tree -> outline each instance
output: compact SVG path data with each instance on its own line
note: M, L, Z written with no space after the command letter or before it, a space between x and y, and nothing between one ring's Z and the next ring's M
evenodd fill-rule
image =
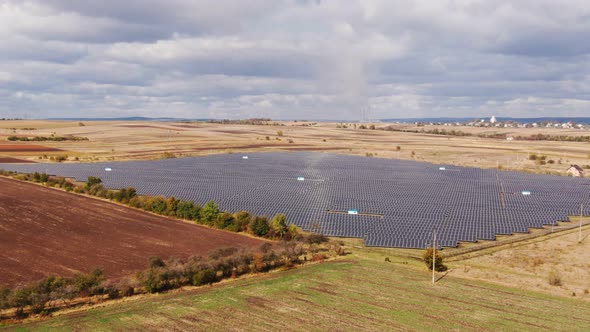
M218 205L213 201L208 201L203 207L201 210L201 218L204 223L208 225L212 225L214 220L216 219L220 211Z
M223 212L219 214L218 214L216 219L215 222L215 227L220 229L224 229L228 228L233 225L234 219L233 215L228 212Z
M166 200L166 207L165 214L169 216L176 216L176 212L178 205L179 201L173 196L172 196L167 199Z
M191 220L194 220L193 215L194 210L195 206L193 202L182 200L180 200L177 205L176 212L176 216L180 218Z
M153 212L160 214L164 214L166 210L167 205L166 204L166 200L165 198L161 196L156 196L158 197L150 197L145 201L144 206L144 210L150 211Z
M432 271L433 263L432 259L433 259L433 248L429 248L424 252L423 256L423 260L429 269L430 270ZM436 251L435 264L435 270L438 272L443 272L447 270L447 268L443 263L443 259L442 255L440 255L439 251Z
M245 211L241 211L234 213L234 227L232 230L236 231L236 232L249 230L248 229L248 227L251 221L252 217L249 212Z
M88 179L86 186L87 189L90 189L93 185L102 183L102 181L99 177L89 176Z
M268 234L270 227L268 221L269 220L265 217L255 216L251 222L250 223L250 233L254 235L262 237Z
M275 233L281 238L287 233L288 229L286 217L284 214L278 214L273 217L272 222L272 227Z

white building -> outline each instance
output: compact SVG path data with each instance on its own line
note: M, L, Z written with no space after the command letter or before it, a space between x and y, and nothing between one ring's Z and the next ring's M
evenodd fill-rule
M494 116L492 116L490 120L490 123L495 124L497 121L496 117Z
M580 167L577 165L571 165L569 169L567 170L567 174L574 177L583 177L584 175L584 170Z

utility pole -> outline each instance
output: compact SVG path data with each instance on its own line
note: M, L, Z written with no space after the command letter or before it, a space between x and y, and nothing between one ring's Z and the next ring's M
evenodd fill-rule
M436 251L436 229L434 229L433 232L433 257L432 262L433 260L432 267L432 283L434 286L435 282L435 277Z
M579 237L578 242L581 243L582 241L582 226L583 208L583 203L581 203L580 214L579 234Z

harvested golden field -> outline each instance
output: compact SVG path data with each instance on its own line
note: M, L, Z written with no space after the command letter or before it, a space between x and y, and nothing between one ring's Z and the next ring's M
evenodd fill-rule
M557 295L590 301L590 280L587 275L590 270L590 227L586 225L582 229L582 241L578 243L579 237L579 232L577 228L540 237L533 239L474 252L461 257L452 258L449 264L452 268L451 275L472 279L483 280L510 286Z
M257 125L219 124L198 122L184 123L162 122L96 122L88 121L84 123L61 121L23 121L1 121L0 140L12 135L41 136L72 136L87 137L88 141L43 142L44 146L65 150L60 152L0 152L2 157L15 157L38 161L42 155L68 155L70 161L77 157L82 161L149 159L227 153L240 153L250 151L327 151L335 153L403 159L488 168L498 167L540 173L554 173L564 174L570 164L590 165L589 143L544 141L508 141L504 139L447 136L417 133L347 128L337 128L338 123L317 123L281 122L277 125ZM517 136L529 136L541 133L549 135L588 135L588 131L547 128L539 129L513 128L492 128L452 127L453 129L476 134L507 134ZM539 165L528 158L531 153L545 155L553 164ZM395 125L399 129L409 130L424 129L445 129L439 126L416 127L412 125ZM390 124L376 123L377 130Z

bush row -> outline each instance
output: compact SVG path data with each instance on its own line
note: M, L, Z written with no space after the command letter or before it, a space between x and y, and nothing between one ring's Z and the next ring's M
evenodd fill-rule
M26 316L25 307L29 308L28 312L35 314L46 314L54 310L59 306L68 306L74 298L78 297L112 293L101 269L97 269L87 274L76 274L71 278L66 278L51 276L23 287L12 289L4 287L0 287L0 309L12 308L16 308L15 318L22 318Z
M157 257L149 258L149 268L139 272L134 276L123 278L117 281L108 280L101 270L97 269L87 274L76 274L71 278L51 276L25 286L13 288L0 287L0 309L16 308L13 318L21 319L31 314L46 315L61 308L65 308L84 302L83 298L99 296L103 299L114 299L141 293L155 293L190 285L199 286L218 282L225 278L235 278L244 274L265 272L279 268L290 268L309 260L322 261L326 258L345 254L343 247L339 244L330 243L320 245L316 243L318 239L317 235L306 236L298 235L297 240L275 244L276 248L270 243L265 243L257 249L251 250L232 248L217 249L209 253L208 257L194 256L187 259L174 258L165 261ZM322 244L328 240L320 236Z
M14 136L8 136L7 139L9 141L81 141L88 140L88 137L72 136L36 136L32 137L22 136L16 136L12 135Z

